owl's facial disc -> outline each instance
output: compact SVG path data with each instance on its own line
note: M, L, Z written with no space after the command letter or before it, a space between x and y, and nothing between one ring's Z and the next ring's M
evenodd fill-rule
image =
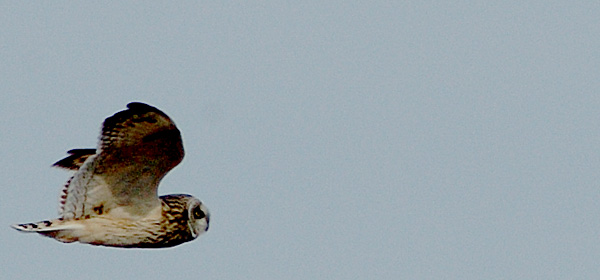
M195 199L189 203L188 208L188 218L189 216L188 225L191 233L194 238L198 237L201 234L207 231L209 227L210 214L207 208L199 201L199 200Z

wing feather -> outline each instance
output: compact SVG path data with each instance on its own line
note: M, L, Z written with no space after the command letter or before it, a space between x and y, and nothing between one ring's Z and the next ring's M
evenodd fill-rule
M86 159L96 153L96 149L73 149L66 152L70 155L54 163L53 166L59 167L72 170L78 170L82 166Z
M80 218L90 216L99 215L119 208L122 215L135 216L143 216L161 205L157 192L159 183L166 173L180 163L184 155L180 132L168 116L154 107L141 103L134 102L127 105L128 109L115 114L104 121L98 148L95 154L91 154L89 149L74 150L69 157L57 162L57 166L73 169L78 163L81 158L86 157L83 163L68 184L66 191L65 203L61 206L63 218Z

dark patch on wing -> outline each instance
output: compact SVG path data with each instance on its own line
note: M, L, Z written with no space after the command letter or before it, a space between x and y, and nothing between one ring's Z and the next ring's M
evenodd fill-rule
M104 206L105 205L101 204L100 205L93 207L93 210L96 214L101 215L103 214Z
M179 141L177 140L181 138L180 133L178 130L163 130L165 131L160 131L146 136L141 140L144 142L149 142L154 141L158 139L170 139L173 141Z
M58 161L53 164L52 166L64 168L72 170L77 170L84 164L85 160L96 153L96 149L73 149L66 152L70 155Z

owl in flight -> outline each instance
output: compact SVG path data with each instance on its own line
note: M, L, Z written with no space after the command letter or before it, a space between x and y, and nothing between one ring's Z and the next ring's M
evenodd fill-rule
M159 248L175 246L194 239L208 230L210 216L206 207L195 197L184 194L157 196L157 190L160 182L167 172L180 163L184 155L180 132L172 121L166 114L154 107L141 103L134 102L127 105L128 109L115 114L104 121L98 147L94 149L75 149L68 152L68 156L53 165L76 171L64 187L60 199L59 218L35 223L13 225L12 227L23 232L36 232L63 242L78 242L96 245L132 248Z

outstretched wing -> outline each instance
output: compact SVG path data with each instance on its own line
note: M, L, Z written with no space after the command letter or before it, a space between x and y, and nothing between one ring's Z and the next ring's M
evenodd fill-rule
M184 154L183 147L179 130L167 115L154 107L141 103L134 102L127 105L128 109L115 114L104 121L99 146L93 155L84 155L84 151L72 153L72 160L70 156L56 164L61 167L76 166L79 158L86 157L83 163L68 184L66 191L66 198L62 208L62 217L66 219L87 217L115 211L115 215L131 217L143 217L152 210L162 206L157 194L158 184L165 174L182 161Z

